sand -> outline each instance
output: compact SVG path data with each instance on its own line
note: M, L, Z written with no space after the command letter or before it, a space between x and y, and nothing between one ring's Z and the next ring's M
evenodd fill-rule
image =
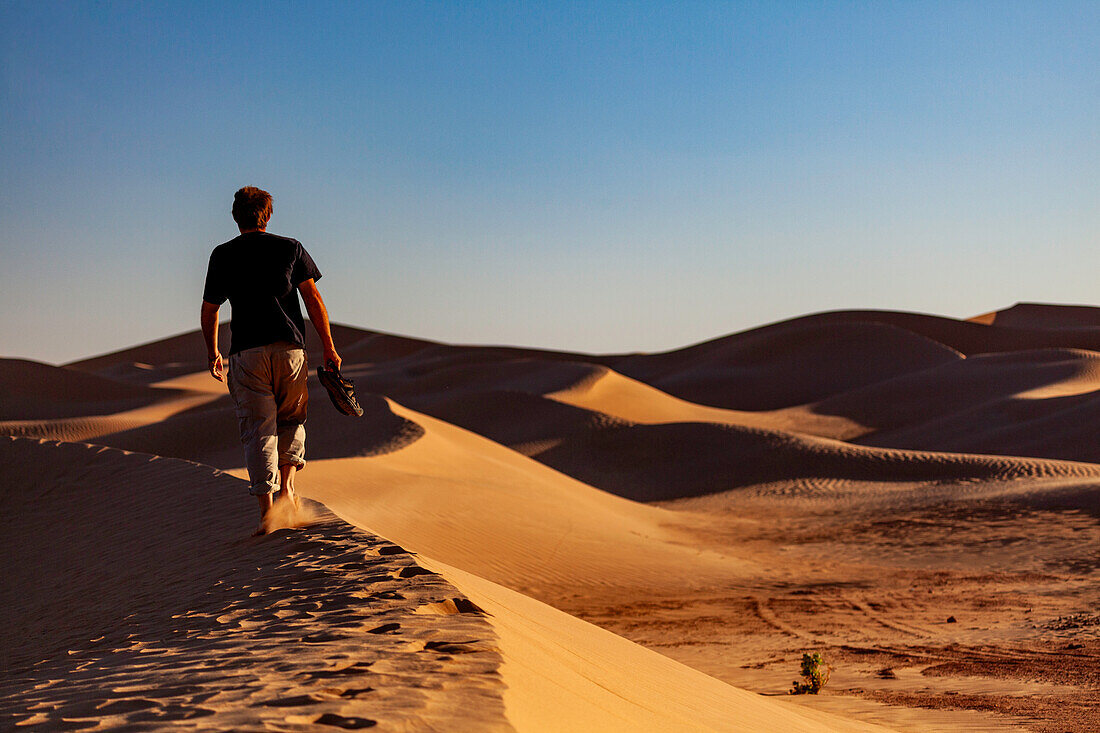
M360 421L337 414L312 379L307 465L297 482L313 513L266 537L248 537L254 520L232 406L224 386L206 376L197 332L62 366L0 360L2 458L5 462L2 718L20 729L313 729L377 727L381 730L991 730L1088 731L1100 727L1100 617L1096 616L1100 528L1100 456L1092 438L1100 405L1100 309L1027 304L964 321L920 314L856 310L812 315L660 354L593 355L507 347L458 346L340 326L335 337L367 414ZM819 696L786 696L804 651L821 651L834 670Z

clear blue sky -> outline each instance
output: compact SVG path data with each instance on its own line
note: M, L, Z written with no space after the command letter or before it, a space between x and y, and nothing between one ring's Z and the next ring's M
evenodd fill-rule
M373 329L455 342L516 344L601 352L668 349L787 317L833 308L889 308L968 316L1023 300L1100 303L1100 2L456 3L66 3L1 1L0 9L0 250L5 272L0 294L0 354L59 363L196 328L209 249L237 234L228 212L234 189L258 184L276 197L270 230L301 239L326 274L319 283L334 320Z

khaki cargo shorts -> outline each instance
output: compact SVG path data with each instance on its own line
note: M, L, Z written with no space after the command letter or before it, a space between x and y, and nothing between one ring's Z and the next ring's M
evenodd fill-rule
M279 490L279 466L291 464L304 468L305 423L308 401L307 385L308 371L304 348L284 341L238 352L230 356L227 381L230 393L235 404L250 482L250 493L254 495L268 494Z

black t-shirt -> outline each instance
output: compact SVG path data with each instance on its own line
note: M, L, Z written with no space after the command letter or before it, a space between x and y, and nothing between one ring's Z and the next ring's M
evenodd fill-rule
M219 306L228 298L232 307L231 331L232 335L231 354L247 349L283 341L293 342L303 346L305 328L296 286L309 279L320 280L321 272L298 240L262 232L248 232L215 248L211 254L204 290L203 301Z

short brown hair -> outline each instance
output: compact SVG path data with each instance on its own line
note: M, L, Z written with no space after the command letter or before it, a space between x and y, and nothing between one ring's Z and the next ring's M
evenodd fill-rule
M235 193L232 214L233 218L241 229L265 229L273 212L273 197L267 192L254 186L247 186L240 189Z

